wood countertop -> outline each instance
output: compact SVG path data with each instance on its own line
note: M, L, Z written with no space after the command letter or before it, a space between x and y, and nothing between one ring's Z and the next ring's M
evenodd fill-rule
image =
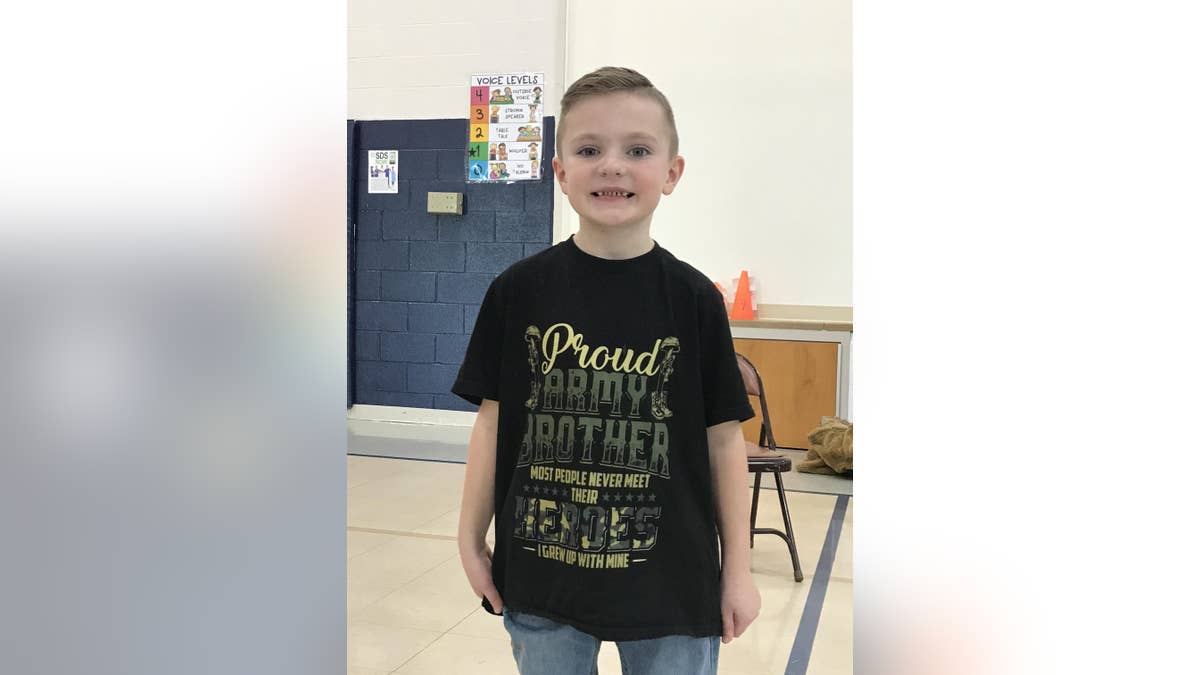
M730 320L730 326L737 327L770 328L836 331L845 332L853 332L853 307L785 305L758 304L757 319L749 320Z

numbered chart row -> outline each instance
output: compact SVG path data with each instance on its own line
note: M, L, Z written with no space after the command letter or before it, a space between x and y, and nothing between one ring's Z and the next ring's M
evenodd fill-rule
M542 142L542 124L523 125L499 124L494 125L486 124L471 124L469 133L470 143L485 142Z
M532 103L527 106L518 105L472 106L471 121L475 124L510 124L526 122L541 123L541 107Z
M535 161L540 160L540 143L536 142L520 143L490 142L492 143L479 142L470 144L468 152L469 159L475 161L487 160L492 161L524 160Z
M541 167L539 161L518 161L503 162L473 161L468 162L468 173L471 180L508 180L537 179L541 177Z
M508 104L535 105L541 105L543 90L541 86L531 85L511 87L507 86L501 87L475 86L471 87L471 105L504 105Z

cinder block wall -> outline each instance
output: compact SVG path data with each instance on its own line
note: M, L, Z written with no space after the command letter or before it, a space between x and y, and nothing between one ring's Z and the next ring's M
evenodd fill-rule
M354 298L354 403L459 410L477 409L449 393L467 345L484 292L496 275L514 262L549 246L552 240L554 184L550 174L541 180L508 184L468 184L465 180L467 124L465 119L397 120L358 122L358 145L353 154L359 179L356 200ZM367 151L399 149L398 194L368 194L366 179ZM459 217L426 214L426 196L429 191L465 192L464 214ZM545 165L553 155L554 118L545 118Z

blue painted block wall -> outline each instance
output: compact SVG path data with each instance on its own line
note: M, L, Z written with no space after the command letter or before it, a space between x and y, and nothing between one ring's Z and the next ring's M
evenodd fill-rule
M465 352L484 293L493 279L512 263L548 247L552 239L554 179L549 172L541 180L504 184L468 184L465 178L467 123L465 119L355 122L357 146L352 154L358 179L356 203L354 291L354 403L459 410L478 409L449 392ZM368 150L399 150L398 194L368 194L366 180ZM460 217L426 214L426 193L430 191L465 193L464 212ZM553 152L554 118L545 118L543 161L548 169Z

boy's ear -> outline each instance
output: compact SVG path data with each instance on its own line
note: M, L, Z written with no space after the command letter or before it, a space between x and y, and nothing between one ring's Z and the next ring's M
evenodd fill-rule
M668 170L667 181L663 184L662 194L667 195L672 193L676 187L683 173L685 163L683 156L677 155L671 161Z
M552 165L555 176L561 187L565 190L565 185L566 175L558 156L556 154L552 159Z

